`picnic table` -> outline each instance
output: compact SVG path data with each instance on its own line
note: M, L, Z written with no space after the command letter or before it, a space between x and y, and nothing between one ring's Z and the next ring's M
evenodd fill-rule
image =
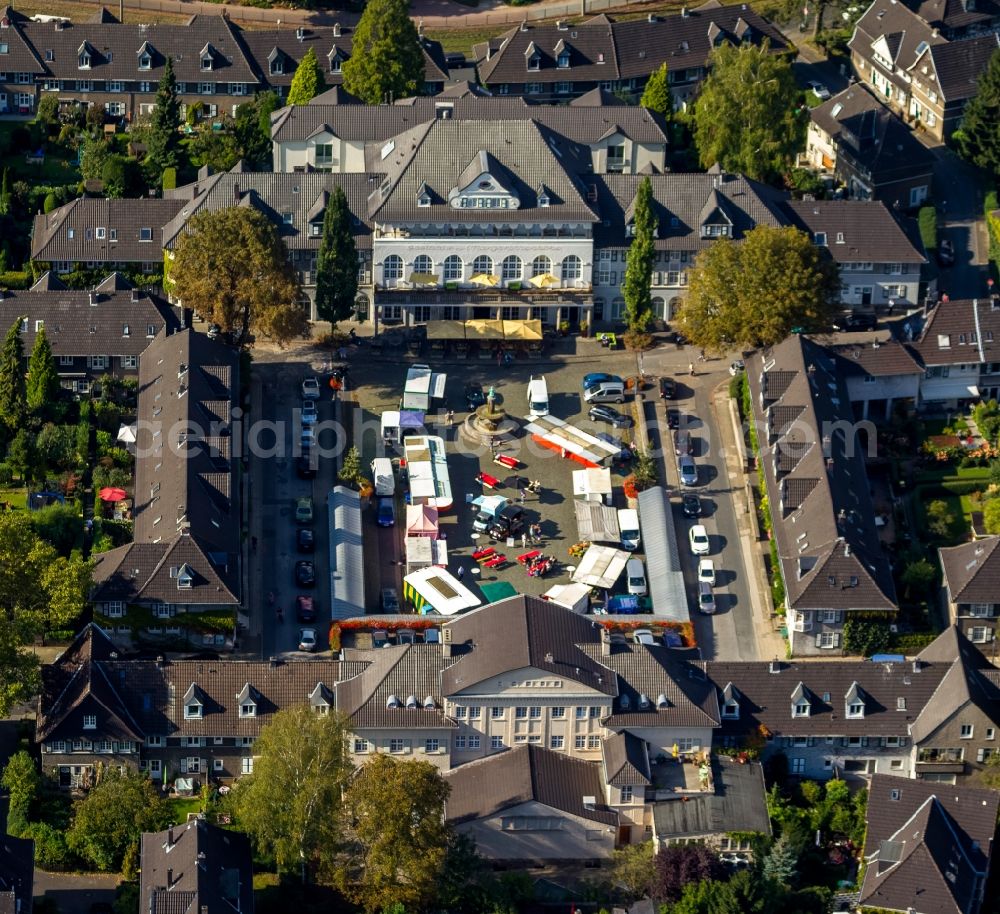
M495 463L509 469L515 470L520 468L521 464L519 460L513 456L500 453L494 455L493 460Z
M476 481L483 485L485 488L494 489L501 487L502 483L498 478L484 472L480 472L476 477Z

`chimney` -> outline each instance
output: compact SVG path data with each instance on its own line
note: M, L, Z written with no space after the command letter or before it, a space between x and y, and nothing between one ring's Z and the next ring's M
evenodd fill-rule
M914 659L912 663L912 672L917 673L921 673L923 665L919 659Z
M305 29L301 27L296 29L296 39L300 42L304 40L305 34Z
M341 24L337 21L333 26L333 37L337 38L341 37L342 33Z
M844 545L844 557L851 557L851 547L849 543L845 542Z
M119 0L119 21L124 23L124 0Z
M89 306L96 306L98 302L98 294L92 291L88 294Z
M647 20L650 23L655 23L659 21L657 16L653 13L649 13Z
M519 28L521 32L527 32L528 30L526 20L522 20Z
M683 6L681 13L682 18L688 18L689 16L689 12L687 8Z
M424 25L422 17L418 22L417 30L418 32L418 37L423 37L424 31Z
M769 663L769 673L774 674L779 674L781 671L781 662L776 658Z
M611 634L609 630L602 627L600 636L601 640L601 655L606 657L611 655Z
M167 842L168 849L174 845L173 830L172 824L168 829ZM169 882L169 876L168 879Z
M172 887L173 883L173 872L172 868L168 868L167 873L166 881L168 889Z
M279 658L273 655L269 657L269 666L273 669L278 667L280 663Z

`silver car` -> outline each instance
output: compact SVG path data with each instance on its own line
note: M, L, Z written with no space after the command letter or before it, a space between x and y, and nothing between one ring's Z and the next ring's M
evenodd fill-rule
M684 455L679 457L678 462L680 481L683 486L692 487L698 485L698 473L696 465L694 461L690 456Z

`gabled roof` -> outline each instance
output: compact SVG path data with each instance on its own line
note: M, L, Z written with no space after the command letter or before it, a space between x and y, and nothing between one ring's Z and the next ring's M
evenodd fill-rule
M182 825L175 825L163 832L142 834L140 854L140 908L148 914L219 914L225 912L254 913L252 855L249 839L242 833L213 825L203 818L195 818Z
M604 778L607 784L618 787L625 786L648 786L652 783L650 769L650 764L646 742L630 733L623 732L607 737L602 744L602 758L604 769Z
M826 349L836 357L838 372L849 378L853 376L869 378L923 375L923 368L909 346L894 339L883 330L854 333L842 333L822 339Z
M997 601L1000 590L1000 537L988 536L956 546L940 548L938 554L950 602L958 604L991 604Z
M501 673L532 667L563 677L609 696L617 695L617 677L589 652L581 649L581 645L600 643L598 633L587 619L553 603L532 596L520 595L474 610L446 623L451 641L451 655L457 660L441 672L442 695L449 697Z
M913 348L924 365L930 366L992 362L1000 358L1000 297L977 299L957 299L939 302L931 311Z
M918 912L922 914L966 914L977 909L980 889L987 875L1000 798L996 791L944 785L875 774L871 779L867 811L867 828L864 853L867 864L859 901L866 906Z
M882 201L860 200L841 200L837 201L789 201L784 204L793 224L807 232L815 243L818 235L826 238L822 248L838 264L865 262L923 264L927 259L890 209Z
M603 804L604 792L599 766L561 753L530 745L526 745L459 766L444 773L444 778L452 790L445 809L446 820L455 825L499 814L506 809L533 801L571 815L609 826L618 825L618 814ZM591 809L584 805L584 797L593 797L595 801Z
M847 46L869 61L873 56L873 50L876 46L882 51L887 51L892 68L907 69L918 59L918 55L930 46L948 43L943 36L935 34L934 30L903 4L894 0L876 0L857 21L854 33Z
M31 914L33 902L34 849L34 841L30 839L21 839L8 835L5 830L0 839L0 914Z
M12 74L16 72L28 72L35 76L45 74L46 68L32 43L25 33L25 27L32 25L31 20L9 6L2 6L0 10L0 23L4 24L0 35L7 47L2 61L4 71ZM15 78L11 74L10 79Z
M901 0L922 19L932 27L944 30L960 30L984 24L995 23L1000 16L1000 6L993 0L937 0Z
M1000 724L1000 690L996 675L996 670L956 626L950 626L918 655L918 661L949 664L948 670L911 727L911 734L915 742L923 741L966 705L972 704L991 720Z
M979 77L985 72L991 58L1000 46L1000 34L993 34L953 41L946 44L932 46L929 51L937 77L937 83L946 102L959 101L971 98L977 94Z

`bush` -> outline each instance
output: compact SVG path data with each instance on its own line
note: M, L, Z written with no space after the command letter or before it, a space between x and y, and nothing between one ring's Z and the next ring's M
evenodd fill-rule
M932 252L936 250L937 246L937 214L934 205L927 205L920 208L918 214L918 225L921 239L925 248L928 252Z
M177 188L177 170L173 167L169 167L164 169L162 177L162 186L163 190L171 190Z
M50 213L57 208L58 204L55 194L50 193L45 196L43 207L43 212L46 214Z
M35 864L46 871L73 869L76 862L75 855L70 851L64 832L44 822L35 822L28 826L22 837L34 839L35 845Z
M890 643L890 632L887 620L879 618L857 618L849 612L848 617L844 625L844 647L846 652L852 654L859 654L866 657L887 651Z
M0 288L15 290L24 290L29 288L34 279L28 271L15 271L9 270L0 274Z
M773 599L775 610L779 611L784 605L786 594L782 576L777 546L775 541L772 537L770 544L771 586L772 599Z
M14 477L14 473L12 469L6 462L0 464L0 486L9 486L13 481Z
M899 653L909 656L913 656L919 653L938 636L936 632L908 632L892 634L890 641L890 650L895 653Z

